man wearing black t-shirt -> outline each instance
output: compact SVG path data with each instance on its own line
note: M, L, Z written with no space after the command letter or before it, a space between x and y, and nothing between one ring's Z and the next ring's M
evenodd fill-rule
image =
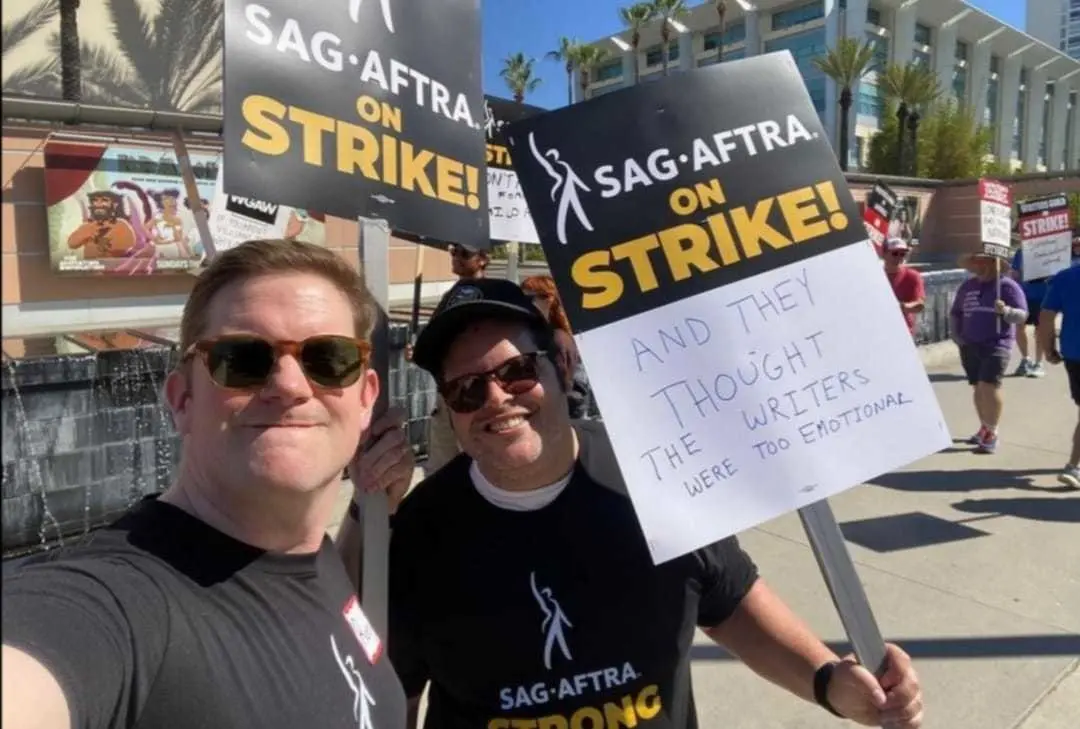
M853 661L840 661L766 586L734 537L658 566L653 565L602 424L570 424L548 326L516 284L492 279L458 283L446 295L414 347L414 361L436 377L464 452L414 489L395 515L390 550L390 654L415 712L421 691L430 683L425 726L429 729L556 729L638 727L684 729L697 725L691 686L689 649L697 626L761 675L797 695L866 725L913 729L921 725L922 695L908 656L896 646L888 646L888 669L880 682Z
M120 520L71 547L19 566L3 580L2 724L5 729L99 729L125 727L152 729L400 729L406 722L405 694L358 602L348 574L326 533L344 472L369 424L379 384L367 363L374 306L358 273L330 250L305 243L254 240L219 255L200 276L185 306L181 326L182 360L166 381L165 393L184 447L175 483L161 497L144 500ZM382 436L379 459L362 456L353 472L359 488L377 488L376 472L395 498L407 487L412 468L399 432Z

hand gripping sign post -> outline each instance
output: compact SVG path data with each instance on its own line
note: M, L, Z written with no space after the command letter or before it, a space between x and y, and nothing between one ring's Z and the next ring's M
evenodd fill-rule
M941 449L951 442L935 396L859 216L791 54L783 52L712 66L632 88L517 123L508 129L512 157L578 343L651 555L659 564L798 508L845 626L861 660L872 670L881 670L885 647L826 498Z
M479 45L479 0L321 0L314 2L225 0L225 71L223 101L225 125L224 193L361 220L360 254L366 280L382 310L373 337L373 364L384 386L375 415L385 410L388 361L387 343L388 253L391 230L420 239L450 240L477 248L488 248L487 187L483 183L485 152ZM388 520L385 496L366 497L363 505L364 561L362 580L365 613L379 634L386 636Z
M1024 281L1050 277L1071 265L1072 228L1069 204L1065 194L1061 194L1022 201L1018 203L1019 220L1018 224L1023 258L1022 273Z

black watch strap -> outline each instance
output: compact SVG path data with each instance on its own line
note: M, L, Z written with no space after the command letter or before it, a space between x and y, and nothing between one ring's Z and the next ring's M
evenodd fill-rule
M815 701L832 714L840 718L846 718L833 707L829 701L827 692L834 671L839 663L835 661L831 661L820 666L814 674L813 688Z

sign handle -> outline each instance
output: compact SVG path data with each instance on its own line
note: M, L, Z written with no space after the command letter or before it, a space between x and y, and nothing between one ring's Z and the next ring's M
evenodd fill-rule
M521 243L514 241L507 242L507 267L506 278L516 283L519 283L519 255Z
M419 317L422 294L423 272L424 261L426 246L421 243L417 243L415 262L412 310L410 321L410 342L414 344L417 334L419 326Z
M216 248L211 233L208 221L208 212L202 204L202 200L195 179L182 129L178 127L173 132L173 145L190 207L192 211L200 237L203 243L206 259L213 258L216 253Z
M996 292L995 299L995 307L996 305L996 301L1001 299L1001 262L999 258L995 256L994 258L995 266L995 287ZM996 333L1000 335L1002 328L1002 315L995 313Z
M365 282L378 306L376 323L372 333L372 366L378 375L380 387L378 399L372 415L373 420L387 411L389 402L389 322L387 313L389 300L389 255L390 229L386 221L360 218L360 259ZM388 500L385 492L363 494L358 501L361 517L363 545L362 566L360 578L363 609L374 629L386 645L388 624L389 518Z
M839 616L860 663L880 679L887 667L884 641L834 515L827 500L822 500L798 510L799 516Z

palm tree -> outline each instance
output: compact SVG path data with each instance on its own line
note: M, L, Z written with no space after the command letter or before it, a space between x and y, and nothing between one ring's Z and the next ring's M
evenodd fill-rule
M80 44L77 12L80 4L80 0L60 0L59 6L60 22L59 34L60 46L61 95L63 99L71 101L81 101L82 97Z
M567 78L567 105L573 104L573 73L575 66L575 58L581 45L578 40L563 36L559 40L558 47L554 50L547 52L545 58L558 62L563 63Z
M686 15L688 11L686 0L651 0L651 5L654 17L661 18L662 60L663 64L662 75L667 76L670 51L670 40L671 28L668 21L677 20Z
M862 42L850 37L842 37L826 54L813 58L814 65L840 87L839 102L840 109L839 140L839 159L842 170L848 171L850 109L853 101L852 88L863 78L870 69L874 60L874 46L868 42Z
M108 103L162 110L181 110L193 112L219 112L221 103L223 8L222 0L161 0L157 16L147 17L139 0L105 0L119 48L116 52L100 50L89 58L85 54L82 59L83 83L94 96Z
M727 5L726 0L714 0L714 6L717 13L719 29L719 43L717 49L717 62L723 62L723 52L724 40L726 29L726 19Z
M540 84L542 80L534 75L534 67L535 59L526 57L523 53L519 52L504 59L500 75L506 83L513 96L514 101L522 104L527 94L535 90Z
M928 67L913 61L901 65L889 62L878 76L878 85L887 100L892 100L898 103L897 116L900 130L897 140L897 168L902 175L905 168L905 126L909 130L914 160L914 149L917 139L917 130L920 117L920 110L937 100L941 93L936 73Z
M585 100L591 74L593 70L607 59L608 53L607 49L596 46L583 44L577 48L574 57L574 65L579 73L579 80L581 91L581 100Z
M3 24L0 45L4 58L5 70L12 68L11 61L6 55L39 31L52 23L58 13L58 7L53 0L40 0L29 11L13 20ZM32 64L15 68L7 73L3 80L3 89L18 92L45 95L54 95L59 68L58 57L50 55L48 58Z
M637 84L640 77L640 72L638 60L638 55L641 39L641 31L653 17L653 6L646 2L639 2L627 7L618 8L620 17L631 33L631 50L633 58L633 83Z

